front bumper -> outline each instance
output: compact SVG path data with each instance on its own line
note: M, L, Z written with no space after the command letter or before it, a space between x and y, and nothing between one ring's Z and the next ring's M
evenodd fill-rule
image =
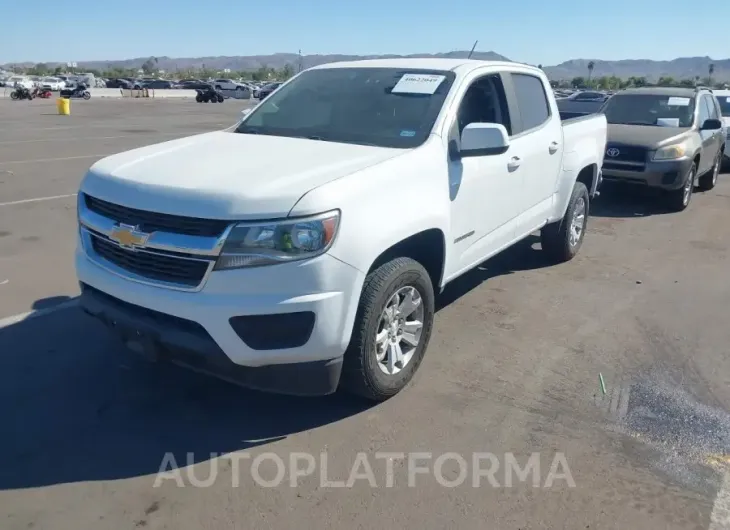
M360 271L328 255L305 261L255 268L211 272L200 291L193 292L179 291L133 281L88 259L79 241L75 257L77 276L83 285L82 304L86 311L108 324L119 322L113 329L137 350L140 344L158 356L256 388L294 394L327 394L335 389L342 357L349 342L364 277ZM246 336L240 328L234 329L235 317L270 316L277 317L306 313L315 315L302 339L289 344L275 342L263 345L260 334ZM281 329L282 337L288 333L289 329ZM139 340L132 337L139 330Z
M649 161L643 164L621 164L604 161L602 171L604 182L621 182L669 190L675 190L682 187L694 159L686 157L678 160L654 161Z

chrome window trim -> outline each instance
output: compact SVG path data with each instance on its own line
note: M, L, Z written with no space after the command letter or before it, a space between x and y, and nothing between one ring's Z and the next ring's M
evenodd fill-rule
M134 252L144 252L150 254L162 255L166 257L172 257L177 259L202 262L208 262L209 264L199 284L195 286L190 286L182 284L151 279L134 273L120 267L98 255L93 248L91 238L96 237L123 248L115 242L102 235L94 233L85 226L80 226L80 232L81 240L85 255L90 262L123 279L154 287L159 287L178 291L189 292L198 292L202 290L205 285L212 270L217 260L213 257L207 259L178 256L173 256L159 252L155 252L143 249L135 249Z
M219 237L196 236L159 231L152 231L143 248L188 254L217 257L220 253L227 237L236 222L231 222ZM78 202L78 218L80 225L105 236L109 237L113 228L119 225L117 221L98 214L87 207L86 202L80 194Z

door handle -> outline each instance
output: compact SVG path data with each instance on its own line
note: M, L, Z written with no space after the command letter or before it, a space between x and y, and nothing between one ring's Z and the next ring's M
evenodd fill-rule
M520 167L521 162L520 158L516 156L511 158L507 166L510 171L513 171Z
M559 145L557 142L552 142L549 147L549 153L552 154L556 153L558 151Z

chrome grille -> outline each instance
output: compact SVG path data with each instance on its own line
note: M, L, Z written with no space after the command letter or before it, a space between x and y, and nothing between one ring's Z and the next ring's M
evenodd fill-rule
M137 226L140 230L148 233L157 231L194 236L217 237L221 235L230 223L230 221L205 219L153 212L131 208L111 203L88 195L84 195L85 205L90 211L122 224Z
M190 287L196 287L201 283L213 261L211 260L168 253L158 251L134 250L124 248L101 236L94 234L91 237L91 244L94 252L100 257L114 265L132 274L155 281Z

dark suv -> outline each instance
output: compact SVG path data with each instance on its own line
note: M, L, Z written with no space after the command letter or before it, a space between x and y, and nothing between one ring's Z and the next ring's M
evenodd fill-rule
M617 181L659 188L667 191L670 205L675 211L682 211L688 206L695 184L706 191L715 187L725 147L720 108L711 91L707 89L649 87L624 90L611 97L600 110L607 116L608 136L602 174L605 181Z

